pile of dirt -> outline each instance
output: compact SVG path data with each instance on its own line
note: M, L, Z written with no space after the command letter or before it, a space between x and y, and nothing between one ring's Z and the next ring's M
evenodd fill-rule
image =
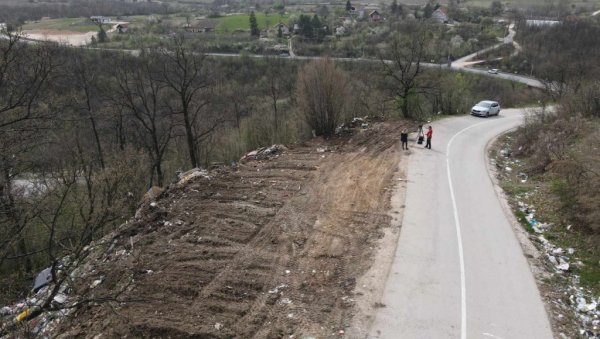
M220 169L192 176L184 183L172 185L152 202L144 204L133 220L123 226L92 251L74 294L85 296L91 301L78 308L54 330L56 335L93 337L100 333L108 337L138 336L228 338L328 337L341 335L349 327L354 311L356 280L372 265L374 249L385 228L390 226L389 208L392 180L401 156L398 145L398 131L405 127L399 122L383 122L355 132L352 136L326 141L318 139L277 152L265 159L247 161L234 169Z

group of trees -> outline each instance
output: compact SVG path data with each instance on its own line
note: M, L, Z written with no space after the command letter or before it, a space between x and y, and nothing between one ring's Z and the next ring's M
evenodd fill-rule
M313 15L312 18L308 15L301 14L298 19L297 23L300 28L300 34L305 38L309 39L313 39L317 41L321 41L325 36L331 34L331 30L326 24L322 22L318 15Z

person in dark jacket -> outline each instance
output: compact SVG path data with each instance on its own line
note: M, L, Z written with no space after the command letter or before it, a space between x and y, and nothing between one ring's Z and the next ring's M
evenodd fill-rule
M401 133L400 140L401 138L402 149L408 150L408 133L406 129L404 129Z
M431 126L429 126L427 132L425 133L426 139L426 143L425 148L427 148L431 149L431 142L433 131Z

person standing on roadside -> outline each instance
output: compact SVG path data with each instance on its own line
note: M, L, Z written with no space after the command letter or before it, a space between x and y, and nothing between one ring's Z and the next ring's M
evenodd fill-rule
M403 129L401 133L401 138L402 149L404 150L408 150L408 133L406 129Z
M433 131L431 126L429 126L427 132L425 133L426 137L426 143L425 148L427 148L431 149L431 142Z

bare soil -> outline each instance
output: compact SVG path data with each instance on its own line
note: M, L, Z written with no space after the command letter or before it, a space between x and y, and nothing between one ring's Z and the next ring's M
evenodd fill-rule
M87 44L91 42L91 38L97 34L96 32L88 32L84 33L73 31L60 30L50 29L45 29L43 30L27 30L23 32L27 38L38 40L44 40L57 42L75 46L82 46Z
M374 254L384 234L391 234L390 199L402 154L398 146L398 131L405 127L403 122L381 122L347 136L327 141L319 139L291 147L283 153L266 160L248 162L239 166L237 170L219 169L210 172L208 177L195 177L185 184L173 185L158 197L154 204L144 203L135 218L108 237L89 257L82 274L77 294L86 296L95 301L77 309L54 333L65 337L154 337L243 338L312 338L337 337L347 332L354 318L366 319L355 305L357 280L384 285L386 270L379 270L381 278L360 279L374 264ZM393 251L395 242L389 242L388 248Z

